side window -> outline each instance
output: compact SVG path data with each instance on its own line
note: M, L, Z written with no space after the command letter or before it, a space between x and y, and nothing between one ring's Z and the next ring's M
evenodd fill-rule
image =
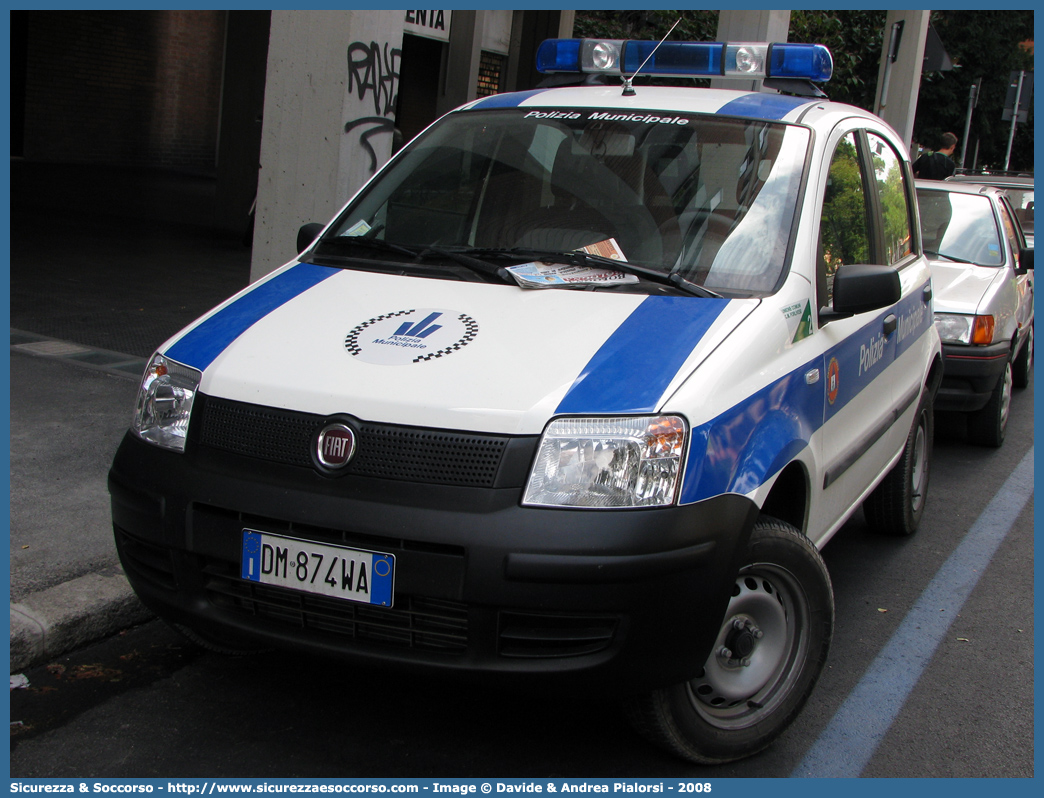
M896 264L911 254L912 248L910 196L902 167L902 160L889 143L869 131L867 135L881 210L883 215L884 256L887 266Z
M840 265L869 262L871 252L868 207L864 189L865 184L854 133L849 133L839 141L831 161L821 217L818 250L817 281L818 302L821 307L829 306L832 301L833 277Z
M1010 216L1007 205L1000 203L999 207L1001 214L1002 227L1005 235L1008 239L1013 256L1015 269L1020 267L1020 250L1019 237L1016 231L1016 223Z

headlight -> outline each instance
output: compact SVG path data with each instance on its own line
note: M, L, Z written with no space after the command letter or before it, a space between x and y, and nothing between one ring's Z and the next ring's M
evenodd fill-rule
M543 435L523 501L526 505L598 507L641 507L670 505L675 500L686 436L686 422L675 416L628 418L564 418L553 421Z
M201 378L201 372L182 365L157 354L153 358L145 372L139 392L132 427L135 433L145 440L160 446L180 452L184 450L193 401Z
M941 338L944 343L951 343L985 345L993 343L995 327L995 318L989 315L975 316L958 314L936 313L934 317L934 322Z

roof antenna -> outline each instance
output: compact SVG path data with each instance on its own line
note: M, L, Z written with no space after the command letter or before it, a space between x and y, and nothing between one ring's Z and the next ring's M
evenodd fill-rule
M636 96L632 86L632 81L655 53L656 51L673 31L681 21L682 18L679 18L660 41L653 49L631 77L623 76L623 96Z

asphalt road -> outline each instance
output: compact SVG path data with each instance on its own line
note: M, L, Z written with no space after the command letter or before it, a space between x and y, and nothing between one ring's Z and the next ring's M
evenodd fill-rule
M10 427L11 533L10 538L11 602L21 602L28 595L116 565L106 481L108 468L132 417L138 381L132 375L118 376L12 351L10 363Z
M827 667L804 713L772 748L746 761L716 768L693 767L653 748L631 731L610 695L575 695L402 675L391 671L350 669L337 662L278 652L246 658L226 658L197 650L156 621L26 673L31 686L11 693L11 777L235 778L366 777L699 777L787 777L796 773L814 752L827 750L826 761L842 761L844 747L864 729L882 724L882 735L851 775L878 777L1030 777L1034 776L1033 609L1033 499L1017 507L1010 522L976 524L1012 474L1025 474L1033 442L1033 388L1017 393L1007 442L999 451L972 447L963 440L960 419L939 419L929 505L919 533L908 540L885 539L869 533L858 513L824 550L836 596L836 633ZM965 601L948 561L971 530L984 528L1000 542L992 557L955 566L975 584ZM927 646L924 661L874 683L881 660ZM948 619L936 644L916 613L923 595ZM832 737L833 719L847 707L854 707L837 737ZM909 680L909 692L894 696L901 681Z

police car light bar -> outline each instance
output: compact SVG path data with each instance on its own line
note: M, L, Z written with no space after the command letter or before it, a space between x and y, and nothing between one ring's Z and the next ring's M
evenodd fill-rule
M666 77L725 77L802 79L820 82L828 81L832 74L833 63L829 49L822 45L789 43L747 43L697 42L584 39L548 39L540 45L537 55L537 70L544 73L567 72L596 73L626 76L634 74L640 67L642 75Z

